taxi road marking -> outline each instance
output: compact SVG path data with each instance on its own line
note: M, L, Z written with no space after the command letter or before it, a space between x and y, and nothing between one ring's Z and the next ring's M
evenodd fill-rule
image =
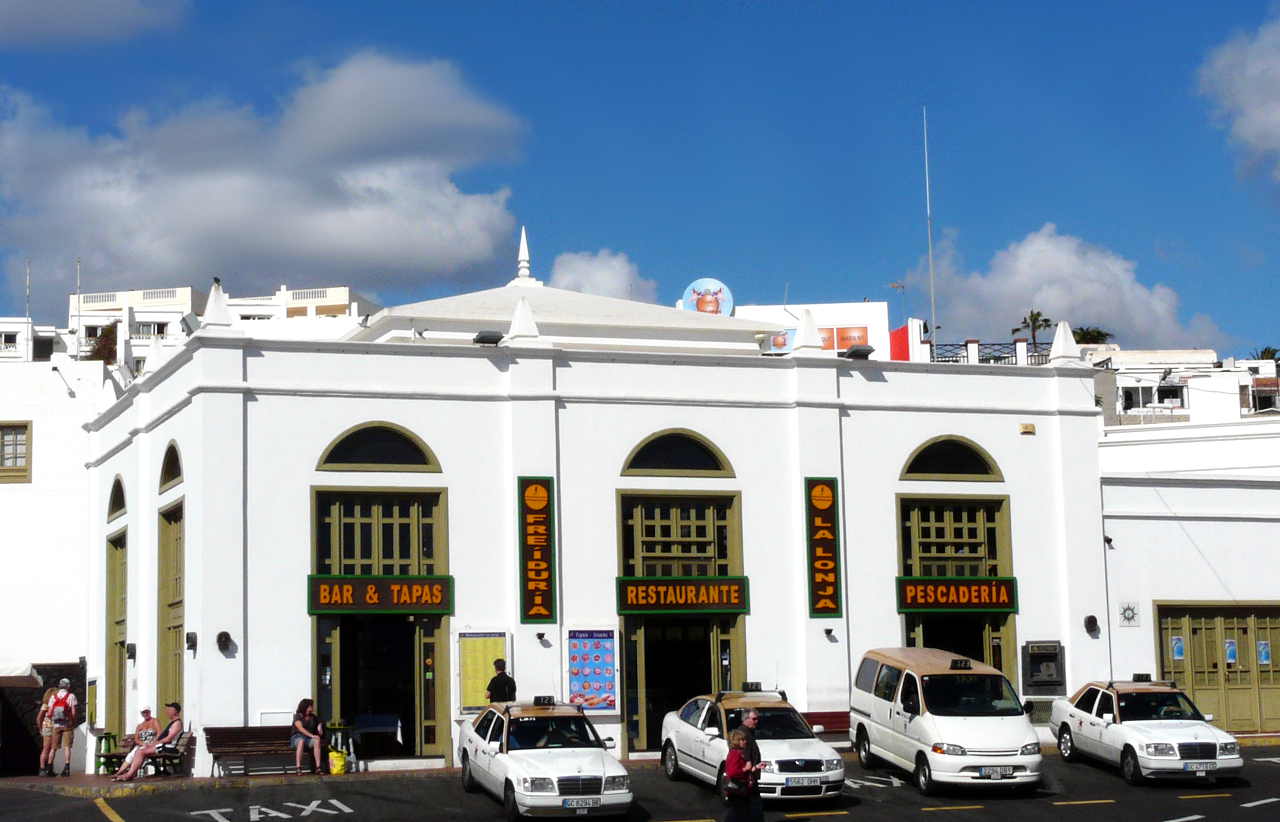
M1110 799L1097 799L1095 800L1061 801L1056 801L1051 804L1059 806L1087 805L1102 804L1113 804L1118 800Z
M111 808L103 798L99 797L94 800L94 803L105 817L112 822L124 822L124 820L115 810Z
M1200 820L1206 818L1202 815L1194 815L1173 819L1163 821L1165 822L1193 822L1196 820Z
M923 811L942 811L965 810L981 809L985 807L984 805L965 805L961 806L941 806L927 807L920 809Z
M1216 793L1212 794L1205 794L1183 795L1178 796L1179 800L1192 799L1219 798L1227 798L1233 795L1229 793Z
M1250 808L1272 803L1276 802L1280 802L1280 798L1268 798L1264 799L1242 804L1241 807Z

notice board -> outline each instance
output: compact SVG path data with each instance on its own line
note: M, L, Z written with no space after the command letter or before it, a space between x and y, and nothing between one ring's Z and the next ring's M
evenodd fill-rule
M488 683L494 675L493 660L506 657L506 632L470 632L458 634L458 651L460 687L460 710L464 713L475 713L484 709L488 704L485 694Z

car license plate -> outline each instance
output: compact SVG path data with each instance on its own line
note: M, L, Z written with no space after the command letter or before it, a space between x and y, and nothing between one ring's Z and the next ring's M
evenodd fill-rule
M980 778L993 779L1011 778L1014 775L1013 766L997 766L993 767L980 767L979 772Z
M785 786L789 787L796 786L815 786L820 784L820 779L817 777L787 777L785 781Z
M600 798L594 797L592 798L581 798L563 799L563 808L584 808L599 807L601 803Z
M1218 763L1205 761L1207 762L1187 762L1183 763L1183 770L1186 771L1198 772L1216 770L1218 767Z

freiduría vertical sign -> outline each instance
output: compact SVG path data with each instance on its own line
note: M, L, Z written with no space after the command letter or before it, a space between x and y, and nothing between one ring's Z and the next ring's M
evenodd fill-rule
M816 618L842 616L839 541L839 506L838 483L835 478L806 477L804 481L805 507L805 532L810 616Z
M556 604L554 490L554 480L549 477L519 477L517 484L519 520L518 529L520 567L521 623L554 623Z

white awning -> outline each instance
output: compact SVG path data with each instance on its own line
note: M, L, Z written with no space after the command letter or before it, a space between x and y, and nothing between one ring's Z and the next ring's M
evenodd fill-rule
M0 659L0 687L40 687L43 683L42 679L30 663Z

